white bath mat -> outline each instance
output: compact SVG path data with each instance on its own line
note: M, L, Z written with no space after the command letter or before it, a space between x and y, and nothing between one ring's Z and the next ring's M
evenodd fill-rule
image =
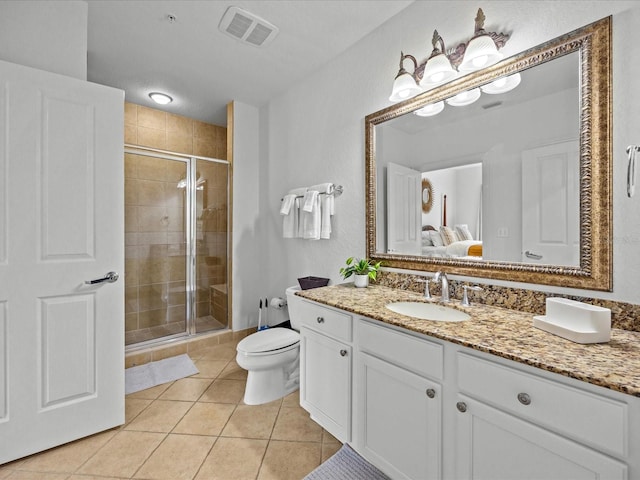
M125 370L125 394L133 393L165 383L177 380L192 375L199 373L193 362L187 354L181 355L129 368Z

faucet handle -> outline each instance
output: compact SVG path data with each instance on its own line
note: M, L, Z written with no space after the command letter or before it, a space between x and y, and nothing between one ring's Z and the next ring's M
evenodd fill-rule
M462 307L463 306L471 306L470 302L468 298L468 290L476 291L480 291L484 290L480 287L476 285L477 286L464 285L463 288L463 298L461 302Z

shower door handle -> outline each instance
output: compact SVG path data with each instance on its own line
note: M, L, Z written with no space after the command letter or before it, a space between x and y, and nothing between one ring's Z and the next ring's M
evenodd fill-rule
M85 284L88 284L93 285L102 283L106 282L110 283L114 283L118 280L119 276L116 272L110 271L112 272L109 272L103 277L97 279L89 280L85 281Z

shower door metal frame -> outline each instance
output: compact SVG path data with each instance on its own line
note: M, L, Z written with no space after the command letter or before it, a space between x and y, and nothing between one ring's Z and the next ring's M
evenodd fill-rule
M185 310L186 319L184 332L168 335L162 337L125 346L125 351L130 352L138 349L161 345L178 341L190 336L198 335L196 328L196 235L195 227L196 219L194 204L196 193L197 174L196 169L198 160L227 165L227 186L226 190L228 211L230 211L229 201L230 197L230 162L225 160L179 153L133 145L125 144L124 153L158 158L167 160L180 161L186 164L185 237L186 265L186 295ZM227 224L226 233L227 237L226 256L226 283L229 284L230 238L229 240L231 215L227 215ZM227 326L229 326L229 314L227 309Z

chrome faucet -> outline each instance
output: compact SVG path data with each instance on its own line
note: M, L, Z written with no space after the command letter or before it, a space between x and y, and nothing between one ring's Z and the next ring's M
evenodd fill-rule
M432 279L435 282L441 282L441 303L450 303L449 290L448 279L445 272L439 271L435 273Z

